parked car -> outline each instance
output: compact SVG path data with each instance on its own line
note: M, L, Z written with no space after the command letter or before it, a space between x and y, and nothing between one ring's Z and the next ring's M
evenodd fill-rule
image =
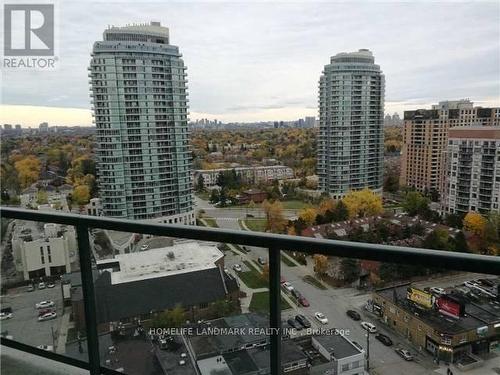
M363 321L362 323L361 321L361 326L366 330L371 333L376 333L377 331L377 329L375 325L369 322Z
M31 284L27 287L27 290L26 288L27 292L31 292L35 290L34 286Z
M297 290L296 289L292 289L291 292L292 296L298 299L301 297L301 293Z
M258 257L258 262L260 265L264 265L267 264L266 260L262 257Z
M346 314L352 319L356 321L359 321L361 318L360 314L357 312L353 310L347 310Z
M479 279L478 281L482 284L489 287L495 287L496 284L491 280L489 279Z
M149 245L147 244L143 244L140 248L141 251L144 251L149 249Z
M303 306L305 307L309 307L310 306L309 302L304 296L300 296L300 298L298 298L298 302Z
M38 317L38 321L45 321L55 319L57 317L57 313L55 312L50 312L48 313L47 313Z
M304 315L299 314L294 318L305 328L309 328L311 327L311 323L310 322Z
M55 287L55 283L51 282L50 281L47 285L47 288L54 288Z
M282 286L289 292L290 292L295 289L294 288L291 283L285 281L285 282L282 283Z
M0 320L2 320L11 319L13 316L14 315L10 312L1 312L0 315Z
M44 289L46 288L46 284L44 282L40 282L38 285L38 289Z
M288 324L293 328L297 330L302 330L303 328L301 324L294 319L291 318L287 320Z
M326 316L322 313L320 312L316 312L315 315L316 320L323 324L328 324L328 320Z
M38 345L37 348L40 349L53 352L54 351L53 346L49 345Z
M387 346L391 346L393 343L391 339L386 335L380 333L376 335L375 338L385 345Z
M280 278L280 283L282 284L286 282L286 280L282 275Z
M233 268L236 272L241 272L242 270L241 266L239 264L235 264L234 263Z
M478 287L479 285L475 282L471 280L472 281L467 281L462 284L465 286L470 288L474 288L473 289Z
M38 315L41 316L47 313L49 313L53 311L53 309L49 308L45 309L42 309L38 311Z
M431 287L430 290L430 292L438 295L442 295L446 294L446 293L445 289L438 287Z
M404 359L407 361L412 361L413 359L413 357L409 351L404 349L399 348L395 350L397 354L398 354Z
M35 307L38 309L53 307L55 306L55 303L53 301L47 300L46 301L42 301L36 304Z

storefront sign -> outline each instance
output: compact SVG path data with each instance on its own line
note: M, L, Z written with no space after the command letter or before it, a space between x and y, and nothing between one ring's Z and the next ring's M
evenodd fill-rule
M432 294L426 292L415 288L408 288L407 291L407 299L423 307L428 309L432 308L433 302L433 298Z
M436 302L436 306L438 307L439 312L440 312L446 315L456 318L460 317L462 311L461 305L457 302L445 297L439 297Z

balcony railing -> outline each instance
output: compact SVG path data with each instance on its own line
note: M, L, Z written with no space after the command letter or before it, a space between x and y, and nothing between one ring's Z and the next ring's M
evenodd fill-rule
M269 254L269 283L270 327L274 333L270 337L270 358L271 374L276 375L281 374L281 330L282 320L281 316L280 257L280 250L299 251L310 255L317 254L340 257L370 260L394 263L420 265L430 267L441 267L446 269L500 275L500 257L489 256L414 248L382 245L274 234L181 225L167 225L109 218L1 207L0 216L4 218L68 225L76 228L84 302L86 334L89 362L84 361L39 349L23 343L2 337L1 345L90 371L90 374L117 374L121 373L101 365L97 327L96 302L92 272L92 254L89 241L89 229L99 228L109 230L206 241L227 243L268 248Z

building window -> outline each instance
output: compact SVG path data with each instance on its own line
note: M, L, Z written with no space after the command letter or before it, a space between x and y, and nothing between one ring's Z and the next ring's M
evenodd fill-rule
M349 369L349 364L344 364L343 363L342 368L343 373L344 371L348 371Z

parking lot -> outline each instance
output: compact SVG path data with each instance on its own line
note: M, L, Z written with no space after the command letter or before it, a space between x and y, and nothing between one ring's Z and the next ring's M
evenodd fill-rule
M63 313L61 286L59 281L54 288L50 289L35 290L31 292L27 292L27 286L9 290L7 295L2 296L2 308L11 307L13 314L12 318L1 321L1 332L7 331L15 340L34 346L42 345L54 345L57 339L61 317ZM38 322L38 311L35 307L35 304L45 300L51 300L55 302L56 306L57 318L52 320ZM54 341L53 339L52 334L54 334Z

